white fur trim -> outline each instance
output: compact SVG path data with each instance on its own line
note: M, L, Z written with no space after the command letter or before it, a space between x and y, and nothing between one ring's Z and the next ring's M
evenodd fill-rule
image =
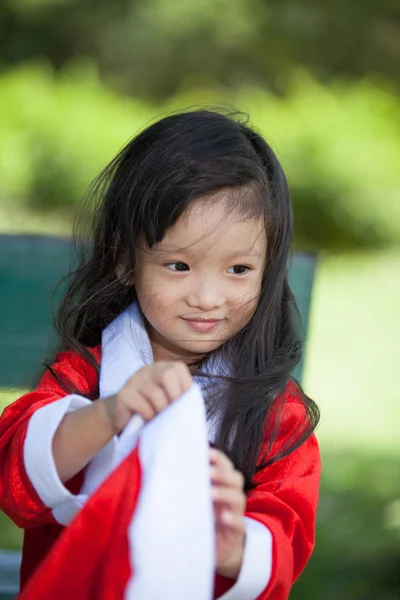
M89 400L77 395L70 395L51 403L35 411L29 422L24 447L24 461L27 474L41 501L52 510L54 518L63 525L67 525L82 506L86 500L86 496L82 494L75 495L68 491L60 479L58 475L52 451L52 442L55 432L64 416L69 412L90 404Z
M265 590L269 583L272 570L272 535L268 528L260 522L245 516L246 526L246 538L244 554L242 565L238 578L234 586L219 598L219 600L255 600Z
M153 363L153 355L150 342L137 303L133 303L105 328L102 334L102 356L99 387L100 391L100 397L106 397L117 393L132 375L145 365Z
M131 565L134 573L125 590L125 600L158 600L163 597L178 600L203 600L212 598L214 578L214 531L209 470L209 454L204 403L198 386L194 385L185 394L144 427L139 434L139 453L143 476L141 490L136 509L128 529Z
M90 496L101 484L111 472L115 465L117 438L115 437L103 447L90 463L85 471L84 481L81 491L78 495L72 494L64 485L58 475L52 451L52 443L55 432L64 416L69 413L91 404L91 400L75 395L69 395L37 410L32 416L29 423L24 448L24 459L26 471L31 482L43 503L51 509L55 519L63 525L68 525Z
M85 469L85 473L84 480L81 492L88 497L92 495L101 485L116 466L116 460L117 450L119 446L119 442L118 437L114 436L94 457Z

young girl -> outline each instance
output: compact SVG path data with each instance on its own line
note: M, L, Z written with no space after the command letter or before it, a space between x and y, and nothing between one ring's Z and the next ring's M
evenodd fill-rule
M171 115L147 128L124 148L99 177L88 198L95 200L89 240L83 239L82 261L72 276L57 318L62 350L37 387L5 410L0 421L0 481L1 507L25 532L21 579L23 587L78 509L86 472L100 455L103 459L134 414L149 422L191 387L193 378L201 383L206 400L209 430L211 490L215 523L215 597L249 600L285 600L313 550L320 467L318 446L313 432L318 420L318 409L290 376L301 357L302 347L296 326L295 302L288 284L288 262L292 228L292 215L287 182L278 160L263 138L246 124L216 112L201 110Z

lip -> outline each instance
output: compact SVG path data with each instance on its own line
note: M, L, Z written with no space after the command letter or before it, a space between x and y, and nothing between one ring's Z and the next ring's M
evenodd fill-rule
M200 319L202 318L192 319L185 318L181 318L188 323L191 327L197 331L203 332L207 332L212 330L217 324L222 322L224 319Z

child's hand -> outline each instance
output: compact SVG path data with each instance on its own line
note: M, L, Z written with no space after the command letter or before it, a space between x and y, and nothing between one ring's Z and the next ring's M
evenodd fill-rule
M216 546L216 571L220 574L233 579L238 577L242 563L245 540L245 526L243 516L246 504L246 496L244 492L244 477L239 471L235 470L234 466L224 453L215 449L210 449L212 496L214 511Z
M101 400L104 404L112 427L116 435L120 433L133 415L138 413L147 423L170 404L182 395L192 384L192 379L189 370L183 362L159 362L152 365L145 366L132 376L118 393L114 395Z

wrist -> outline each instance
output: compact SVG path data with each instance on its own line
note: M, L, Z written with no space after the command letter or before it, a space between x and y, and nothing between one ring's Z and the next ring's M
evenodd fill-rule
M99 399L96 403L99 407L103 414L106 423L109 428L111 436L119 435L123 429L123 424L118 423L117 408L117 400L116 396L110 396L105 398Z
M217 566L216 571L218 574L229 579L235 580L238 579L242 565L244 553L245 543L245 534L240 543L237 547L235 551L231 554L229 558L221 564Z

